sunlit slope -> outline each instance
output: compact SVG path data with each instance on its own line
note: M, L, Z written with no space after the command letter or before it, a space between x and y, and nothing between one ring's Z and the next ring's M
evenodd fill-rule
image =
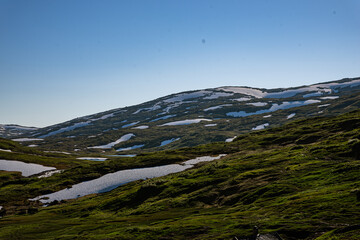
M101 113L78 118L67 122L37 130L21 137L39 138L35 141L23 141L23 145L30 145L45 150L51 149L60 151L93 153L130 154L179 148L220 141L225 141L241 134L260 129L280 126L295 119L301 119L316 116L332 116L358 109L360 105L360 79L356 78L286 89L275 89L269 90L244 87L224 87L179 93L167 96L135 106L116 109Z
M201 164L197 168L159 178L136 182L125 185L107 193L91 196L50 207L42 208L35 215L7 216L0 220L0 238L9 239L197 239L241 239L251 235L252 229L256 224L262 233L278 233L284 239L359 239L360 204L359 200L360 174L360 111L355 111L338 117L326 118L313 118L292 122L282 127L245 134L231 143L218 143L177 150L178 154L185 153L211 154L227 153L228 157L209 163Z

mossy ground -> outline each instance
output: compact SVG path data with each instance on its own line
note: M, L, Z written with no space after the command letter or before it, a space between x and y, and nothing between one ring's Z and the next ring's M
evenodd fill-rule
M117 160L69 168L68 172L84 170L92 178L112 170L112 165L120 168L131 161L133 165L178 162L196 156L228 153L226 157L212 162L199 164L195 168L163 177L130 183L117 188L110 192L86 197L39 209L38 213L21 215L8 215L0 220L0 239L228 239L251 235L253 225L257 225L262 233L277 232L285 239L360 239L360 231L356 226L360 221L360 203L358 193L360 189L360 112L358 111L332 118L318 118L296 121L279 128L245 134L232 143L218 143L157 153L145 154L136 158ZM44 180L20 178L20 184L11 179L19 177L14 173L1 174L7 185L0 188L0 199L5 202L7 196L19 197L23 190L28 188L29 192L24 196L33 196L35 187L39 188L37 194L51 182L66 181L70 184L83 180L64 173Z

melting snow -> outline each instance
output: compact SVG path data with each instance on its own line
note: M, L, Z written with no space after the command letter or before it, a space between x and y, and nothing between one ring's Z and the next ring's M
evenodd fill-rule
M207 127L218 126L216 125L218 124L207 124L203 126Z
M191 124L198 123L202 121L213 121L209 119L187 119L185 120L177 121L166 123L159 126L169 126L186 125Z
M328 96L324 97L319 98L325 100L330 100L337 99L340 97L338 96Z
M293 118L296 114L295 113L291 113L291 114L287 116L287 119Z
M12 139L12 141L20 142L33 141L43 141L43 139L39 138L20 138L16 139Z
M264 118L268 118L272 116L271 114L270 115L266 115L262 117Z
M67 199L72 199L90 194L106 192L110 191L121 185L137 180L157 177L164 176L171 173L175 173L183 171L192 167L196 164L202 162L206 162L218 159L226 155L224 154L214 157L207 156L203 157L199 157L195 159L189 160L181 164L173 164L155 167L122 170L114 173L110 173L103 176L99 178L73 185L71 188L67 188L53 193L44 195L31 199L32 201L39 200L44 203L49 203L55 200L61 201Z
M322 105L317 106L320 107L318 108L330 106L332 104L324 104Z
M232 106L232 104L225 104L217 106L207 108L202 111L210 111L214 110L228 106Z
M0 151L7 152L13 152L11 150L1 149L0 150Z
M128 127L133 126L139 123L141 121L135 121L137 122L130 123L122 126L122 128L124 128Z
M227 142L233 142L233 141L237 136L232 137L234 138L228 138L224 141Z
M40 136L40 138L44 138L61 133L73 130L77 128L83 127L88 125L93 121L86 121L88 122L83 122L75 123L74 125L62 128L52 132L48 133L44 135Z
M127 151L139 148L141 148L145 145L143 144L141 145L135 145L131 147L124 148L120 148L115 151Z
M109 149L118 144L122 142L127 141L132 137L136 136L135 135L131 133L127 134L123 136L119 139L115 141L105 145L95 146L92 147L88 147L88 149Z
M238 102L248 101L252 99L248 97L243 97L241 98L233 99L233 101L240 101Z
M190 93L184 93L178 94L171 98L164 100L164 102L169 103L183 101L189 99L197 98L202 97L213 92L207 91L201 90L203 91L198 91Z
M260 125L253 128L251 129L254 130L261 130L270 125L268 124L270 123L266 123L261 125Z
M254 103L247 103L247 105L258 106L256 107L265 106L269 103L263 102L256 102Z
M159 106L160 103L156 103L154 106L147 108L143 108L139 109L132 114L136 114L142 111L153 111L157 110L161 108L160 104Z
M45 171L57 169L53 167L47 167L39 164L20 162L22 161L4 160L0 160L0 170L9 171L17 171L22 172L22 175L26 177L29 176L40 173Z
M244 111L234 112L230 112L226 114L227 116L238 117L243 117L260 114L277 111L277 110L286 109L302 106L310 104L322 102L319 100L305 100L307 101L302 101L284 102L278 106L278 104L274 104L268 109L261 110L254 112L252 112L248 113Z
M222 91L237 93L252 96L258 98L262 98L267 93L265 93L262 91L257 89L241 87L224 87L220 88L216 88L219 90L224 90Z
M163 120L174 117L177 115L168 115L154 119L149 122L152 122L162 120Z
M213 93L209 96L204 97L203 99L207 100L208 99L216 99L220 97L228 97L234 95L233 93L219 92L215 92Z
M173 139L166 140L161 142L160 147L163 146L164 146L171 143L180 139L181 138L171 138Z
M316 93L311 93L303 95L303 98L305 98L319 96L323 95L323 93L321 92L314 92Z
M149 128L149 126L143 125L141 126L140 126L132 128L133 129L145 129Z

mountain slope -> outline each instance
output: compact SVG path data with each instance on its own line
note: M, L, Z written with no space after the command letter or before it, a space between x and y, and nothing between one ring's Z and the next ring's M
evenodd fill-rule
M355 78L288 89L275 89L269 90L244 87L224 87L179 93L171 95L138 105L109 111L75 119L64 123L37 130L31 134L26 134L22 137L39 138L44 140L33 142L29 141L24 143L43 149L59 150L73 152L105 152L109 154L118 154L137 153L192 146L212 142L229 140L238 135L254 130L282 125L291 120L305 118L311 116L329 116L358 109L360 105L359 96L360 78Z
M31 215L3 217L0 221L0 238L11 239L180 239L248 239L255 225L259 227L261 233L277 233L284 239L360 239L360 229L358 225L360 219L359 188L360 184L360 111L356 111L336 117L319 117L294 121L281 127L241 135L235 141L228 143L223 142L165 152L164 161L167 154L190 155L194 153L204 155L226 153L226 157L212 162L200 164L195 168L179 173L159 178L138 181L121 186L107 193L92 195L75 200L65 201L61 204L45 208L40 208L38 213ZM18 183L9 183L8 189ZM52 176L47 181L58 177ZM6 195L4 188L1 195Z

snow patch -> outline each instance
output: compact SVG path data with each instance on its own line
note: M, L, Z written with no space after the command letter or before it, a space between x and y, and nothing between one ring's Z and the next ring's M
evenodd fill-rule
M228 138L224 141L227 142L233 142L234 140L237 136L232 137L234 138Z
M166 140L161 142L160 147L167 145L171 143L179 140L181 138L171 138L173 139Z
M302 101L284 102L280 105L278 104L274 104L268 109L261 110L254 112L246 113L248 112L242 111L236 112L232 112L226 113L227 116L238 117L243 117L260 114L277 111L278 110L287 109L295 107L303 106L305 105L317 103L322 102L319 100L305 100L307 101Z
M272 116L271 114L270 115L266 115L262 117L264 118L268 118Z
M265 106L269 103L263 102L256 102L252 103L245 103L248 105L257 106L258 107Z
M238 102L248 101L252 99L248 97L241 97L243 98L231 99L234 101L240 101Z
M133 126L139 123L141 121L137 121L135 122L123 125L122 128L125 128Z
M287 116L287 119L289 119L293 118L296 114L295 113L291 113L291 114Z
M189 99L198 98L202 97L213 92L207 91L201 90L203 91L199 91L188 93L184 93L178 94L171 98L162 101L167 103L180 102Z
M323 95L323 93L321 92L314 92L316 93L311 93L303 95L303 98L305 98L319 96Z
M19 142L35 141L42 141L45 139L37 138L20 138L16 139L12 139L12 141Z
M122 137L115 141L108 144L104 145L89 147L87 148L90 149L109 149L122 142L128 141L130 138L135 136L134 134L130 133L128 134L122 136Z
M338 96L325 96L327 97L322 97L319 99L326 100L330 100L337 99L340 97Z
M217 124L207 124L203 126L207 127L210 127L217 126Z
M85 121L87 122L82 122L76 123L71 126L66 127L58 129L58 130L51 132L41 136L38 137L40 138L44 138L61 133L74 130L74 129L82 127L89 125L92 121Z
M38 178L44 178L49 177L57 173L60 173L64 170L52 170L54 171L48 171L46 172L42 175L38 176Z
M141 145L135 145L131 147L124 148L120 148L115 151L127 151L139 148L141 148L146 145L143 144Z
M320 107L318 108L330 106L332 104L324 104L322 105L317 106Z
M261 130L270 125L268 124L270 123L266 123L261 125L260 125L253 128L251 129L254 130Z
M232 106L232 104L222 104L224 105L220 105L212 107L207 108L202 111L210 111L218 109L229 106Z
M154 119L149 122L152 122L162 120L163 120L174 117L177 115L168 115Z
M256 98L260 98L265 97L263 96L267 94L266 93L260 90L251 88L239 87L223 87L221 88L217 88L217 90L222 90L226 92L229 92L242 94L255 97Z
M0 151L7 152L13 152L11 150L1 149L0 150Z
M219 92L215 92L213 93L209 96L204 97L203 99L207 100L210 99L208 100L212 99L216 99L220 97L228 97L234 95L233 93Z
M146 125L141 125L143 126L140 126L132 128L133 129L146 129L150 127Z

